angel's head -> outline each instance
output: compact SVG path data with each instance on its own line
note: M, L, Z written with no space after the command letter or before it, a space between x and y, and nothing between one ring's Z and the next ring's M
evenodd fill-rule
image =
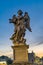
M18 12L18 15L22 15L23 14L22 10L18 10L17 14Z

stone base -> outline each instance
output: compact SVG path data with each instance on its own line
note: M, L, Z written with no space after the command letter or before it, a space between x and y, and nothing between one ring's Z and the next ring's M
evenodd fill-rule
M18 45L12 46L13 50L14 61L13 62L14 65L17 64L24 63L24 64L28 62L28 50L26 50L30 47L27 45L20 44Z
M35 64L27 62L23 62L19 63L14 63L11 65L35 65Z

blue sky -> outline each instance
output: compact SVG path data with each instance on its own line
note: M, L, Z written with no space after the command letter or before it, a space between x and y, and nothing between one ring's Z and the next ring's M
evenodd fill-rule
M0 0L0 51L4 51L2 50L6 51L7 49L7 51L11 50L11 47L12 43L9 38L10 38L13 33L14 29L14 26L13 25L9 23L9 18L13 18L12 17L15 13L17 16L17 12L20 8L23 12L27 11L30 17L30 22L32 30L32 33L27 30L26 32L26 36L25 36L27 40L27 44L29 44L31 48L33 45L33 47L38 46L42 45L41 46L43 45L43 0Z

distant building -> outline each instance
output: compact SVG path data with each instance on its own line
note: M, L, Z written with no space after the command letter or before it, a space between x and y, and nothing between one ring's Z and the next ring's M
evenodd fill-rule
M40 61L40 57L36 56L35 59L35 63L38 63L39 65Z
M5 65L7 63L8 64L12 64L13 60L10 58L6 56L0 56L0 63L3 63L3 61Z
M34 63L35 59L35 54L32 50L32 53L28 53L28 59L30 63Z
M7 62L5 61L0 61L0 65L7 65Z

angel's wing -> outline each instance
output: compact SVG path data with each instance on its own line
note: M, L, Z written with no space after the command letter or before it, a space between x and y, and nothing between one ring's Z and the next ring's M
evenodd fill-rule
M25 20L25 25L27 29L31 32L32 32L30 25L30 17L29 17L27 12L26 11L24 16Z
M26 23L26 27L31 33L32 31L30 25L30 21L28 19Z

